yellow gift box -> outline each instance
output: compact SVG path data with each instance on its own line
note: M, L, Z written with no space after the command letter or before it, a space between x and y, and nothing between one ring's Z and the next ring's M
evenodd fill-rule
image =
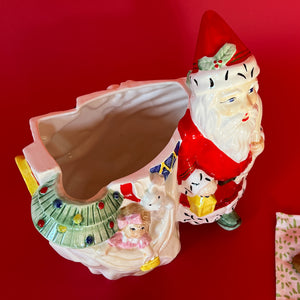
M213 212L215 208L216 202L217 202L213 194L208 197L202 197L197 195L193 197L187 197L190 205L190 210L199 217L201 217L209 214Z

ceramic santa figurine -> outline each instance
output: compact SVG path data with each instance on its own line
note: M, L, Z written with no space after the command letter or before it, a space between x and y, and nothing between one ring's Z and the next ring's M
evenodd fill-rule
M261 126L262 107L258 91L257 77L259 73L259 68L253 55L232 30L215 12L209 11L204 14L201 23L193 69L188 75L187 81L191 91L188 110L177 126L182 140L178 155L178 165L177 178L179 186L180 196L179 220L196 224L217 221L224 228L229 230L237 228L240 224L241 220L234 210L237 200L241 197L246 184L246 177L256 158L262 151L264 147L264 137Z
M237 228L242 223L234 209L246 186L246 177L256 158L264 148L264 137L261 127L262 106L258 91L257 79L259 68L253 55L228 26L216 13L209 11L203 15L193 70L187 75L187 86L184 79L134 82L128 81L119 85L110 86L106 90L79 97L75 109L36 117L29 120L34 142L25 147L22 155L15 159L32 197L31 213L34 226L59 254L68 259L85 264L93 274L102 274L110 280L131 275L140 276L159 266L170 263L180 251L178 221L199 224L217 221L222 227L229 230Z

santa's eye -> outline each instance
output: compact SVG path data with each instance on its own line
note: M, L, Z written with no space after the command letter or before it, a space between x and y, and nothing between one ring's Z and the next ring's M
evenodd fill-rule
M236 97L232 97L232 98L227 99L224 101L219 102L221 103L233 103L236 99Z
M132 227L131 226L130 230L135 231L136 229Z
M144 226L140 228L143 230L146 228Z
M250 94L254 92L254 87L250 88L248 93Z

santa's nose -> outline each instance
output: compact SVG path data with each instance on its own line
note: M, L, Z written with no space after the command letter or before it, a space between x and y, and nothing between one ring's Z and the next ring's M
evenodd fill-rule
M253 107L256 103L257 99L256 100L256 95L252 94L251 95L247 94L248 95L245 95L243 103L244 103L243 107L244 109L249 110L253 108Z

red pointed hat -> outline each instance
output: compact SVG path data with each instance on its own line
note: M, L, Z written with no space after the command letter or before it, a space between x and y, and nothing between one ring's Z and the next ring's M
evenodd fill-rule
M198 64L198 60L206 56L211 57L215 56L218 51L226 44L233 44L236 46L236 50L234 54L230 60L226 64L226 66L229 66L240 63L247 59L251 54L249 50L238 37L224 20L215 12L210 10L205 12L203 16L201 21L195 56L193 64L193 72L197 72L199 69Z

